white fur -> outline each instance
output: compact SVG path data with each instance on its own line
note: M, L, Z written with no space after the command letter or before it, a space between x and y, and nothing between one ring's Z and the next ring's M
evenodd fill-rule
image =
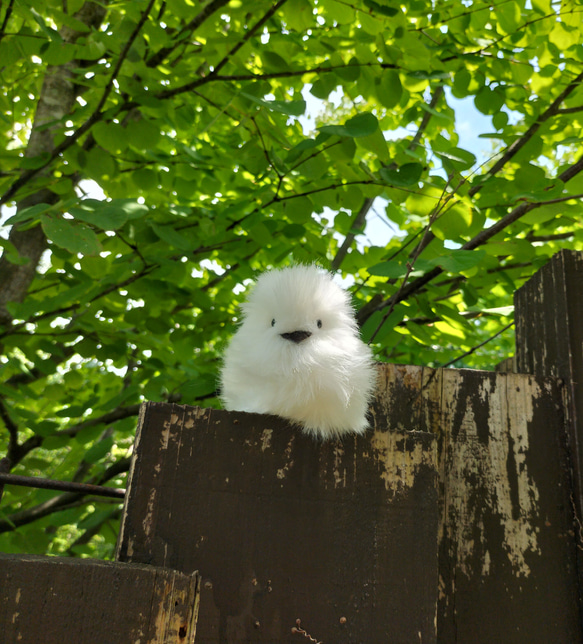
M332 438L349 433L363 433L368 426L366 413L376 382L376 372L369 347L360 340L349 296L343 289L332 281L332 277L315 266L298 265L293 267L270 271L261 275L247 302L242 306L244 319L226 351L221 375L223 404L229 410L276 414L301 425L305 432L324 439ZM311 336L296 343L280 335L298 331L310 332Z

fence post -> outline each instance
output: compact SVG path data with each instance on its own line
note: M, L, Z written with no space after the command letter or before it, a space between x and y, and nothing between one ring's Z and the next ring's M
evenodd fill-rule
M198 573L187 575L173 570L157 567L95 560L27 555L0 555L0 642L28 644L116 644L123 642L141 642L151 644L194 644L200 592Z
M569 250L562 250L515 293L516 346L517 372L564 379L569 399L567 405L570 449L573 469L575 506L579 519L583 514L583 253Z
M197 642L208 644L267 642L278 644L306 641L302 631L327 644L372 644L379 642L466 644L568 644L583 642L568 456L565 449L566 428L562 382L521 374L449 369L436 371L421 367L379 364L379 384L371 412L372 430L361 436L319 444L276 417L149 402L142 407L117 553L118 560L157 565L201 574L201 605L197 627Z
M196 640L204 644L266 642L282 644L309 640L334 644L393 642L436 643L436 616L438 593L438 506L436 438L430 430L426 400L419 396L399 405L409 390L404 386L391 386L373 407L375 432L320 444L275 416L221 411L160 403L146 403L142 408L118 548L118 560L168 566L186 573L197 570L201 573L201 598ZM422 368L403 368L404 378L417 380ZM394 410L389 426L385 405Z

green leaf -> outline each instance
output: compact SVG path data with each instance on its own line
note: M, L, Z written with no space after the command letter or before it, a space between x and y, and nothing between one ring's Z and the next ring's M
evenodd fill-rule
M109 152L118 154L124 151L127 147L126 132L121 125L114 123L107 123L102 121L96 124L91 131L97 143Z
M168 244L172 247L187 251L194 249L194 245L189 238L179 231L176 230L170 226L163 226L150 221L149 224L152 229L160 239Z
M130 122L125 129L125 140L134 147L139 150L150 150L155 148L161 140L161 134L159 125L155 122L144 119Z
M3 256L12 264L19 266L23 266L30 263L30 258L20 255L16 247L8 240L0 237L0 245L4 250Z
M434 259L432 262L451 273L459 273L475 267L483 260L486 255L486 251L482 249L477 249L468 251L464 250L452 250L449 255Z
M498 19L498 23L501 31L505 34L513 34L517 29L520 23L521 17L521 12L520 5L516 2L511 2L498 3L494 11Z
M440 239L445 240L461 241L469 235L472 223L472 211L466 203L461 202L454 204L442 213L434 222L431 227L432 232Z
M377 131L379 126L377 118L373 114L365 112L350 119L343 125L320 126L319 132L332 135L351 137L352 138L363 137L371 135Z
M405 276L407 272L407 266L391 261L393 262L382 262L367 268L367 272L371 275L384 277L392 279L398 279Z
M101 245L95 233L88 227L73 221L65 219L45 216L41 216L41 224L44 232L48 239L59 246L74 254L95 255L101 251Z
M13 225L38 219L40 215L50 210L52 206L46 203L40 203L23 209L11 217L6 221L6 225Z
M214 374L202 374L196 378L188 381L181 385L179 389L183 397L183 400L189 404L195 404L197 399L213 395L216 391L218 386L218 377Z
M390 185L401 187L407 187L418 183L423 172L423 166L418 163L409 163L403 165L395 170L383 167L379 172L380 176Z
M396 70L389 69L384 71L377 84L376 89L377 96L382 105L388 109L393 109L400 102L403 92L403 90L399 74Z
M444 166L449 169L450 168L459 172L470 168L474 166L476 162L476 156L472 153L458 147L448 148L448 151L438 153L437 156L444 162Z
M108 436L94 444L84 455L83 459L86 463L93 464L99 461L109 453L114 443L114 440L112 436Z
M374 13L390 17L397 15L400 11L396 8L391 6L383 1L377 2L374 0L363 0L364 4Z
M504 94L500 88L493 89L488 87L483 87L476 96L474 100L476 108L485 115L492 115L498 113L504 104Z
M305 233L305 229L303 225L297 224L287 224L281 231L284 236L290 239L301 238Z
M272 111L278 112L290 116L300 116L305 113L306 105L305 100L289 101L277 101L275 100L267 101L247 93L241 91L241 95L244 96L253 102Z

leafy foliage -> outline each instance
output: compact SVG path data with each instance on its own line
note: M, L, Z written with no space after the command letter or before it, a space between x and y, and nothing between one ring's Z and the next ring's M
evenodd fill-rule
M244 289L260 270L294 261L317 262L350 279L364 339L372 343L379 360L417 364L491 367L512 352L510 330L477 352L472 349L510 325L513 291L561 247L582 248L583 7L577 0L508 0L496 3L413 0L284 0L232 1L142 0L107 3L12 0L0 8L1 109L0 202L8 207L0 274L0 417L4 428L0 440L4 471L123 486L140 402L147 399L216 406L216 379L222 347L234 330ZM100 499L9 486L0 509L0 545L4 550L111 556L120 506ZM460 143L460 100L469 98L492 125L484 140L491 152L485 163ZM306 118L320 101L327 106L309 133ZM388 243L370 223L374 218L393 228ZM330 96L342 96L341 106L333 107Z

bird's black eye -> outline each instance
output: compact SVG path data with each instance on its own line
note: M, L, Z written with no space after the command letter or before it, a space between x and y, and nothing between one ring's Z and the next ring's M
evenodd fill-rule
M272 327L274 327L276 322L276 320L274 319L272 319L271 324Z
M317 320L317 326L318 328L322 328L322 322L321 320Z

